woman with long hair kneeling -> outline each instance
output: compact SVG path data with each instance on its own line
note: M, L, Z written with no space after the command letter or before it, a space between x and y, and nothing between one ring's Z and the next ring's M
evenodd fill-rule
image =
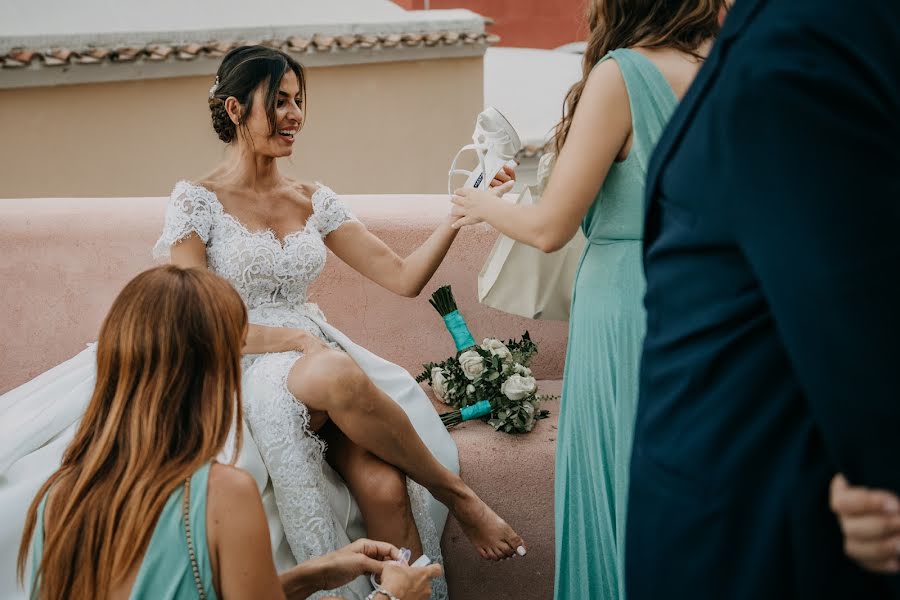
M214 461L228 445L233 457L240 451L242 427L232 427L242 419L240 358L248 326L247 312L239 295L226 281L204 270L163 266L142 273L124 287L104 321L97 346L97 381L91 400L60 466L39 490L28 511L18 558L18 576L24 580L30 550L32 598L284 598L284 587L303 597L315 591L317 582L335 587L362 574L346 567L348 552L365 556L354 564L382 574L384 588L404 598L427 598L430 578L440 573L440 566L423 571L384 566L380 559L398 558L400 552L389 544L362 540L336 557L324 557L278 577L274 566L264 511L254 480L243 471ZM232 444L228 432L236 431Z

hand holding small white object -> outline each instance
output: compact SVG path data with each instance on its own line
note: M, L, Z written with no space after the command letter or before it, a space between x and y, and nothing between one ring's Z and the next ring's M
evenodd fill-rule
M389 600L427 600L431 594L431 580L442 575L442 569L440 565L431 563L430 557L423 554L411 565L407 564L412 552L408 549L402 547L397 558L386 562L381 573L381 582L376 581L375 573L369 577L375 590L368 596L366 600L376 600L380 598L385 598Z
M476 224L483 221L480 210L486 203L500 202L503 195L511 191L515 183L515 179L511 179L495 187L491 187L489 191L480 190L473 188L461 188L456 190L451 198L452 205L451 216L457 219L451 226L455 229L459 229L464 226Z

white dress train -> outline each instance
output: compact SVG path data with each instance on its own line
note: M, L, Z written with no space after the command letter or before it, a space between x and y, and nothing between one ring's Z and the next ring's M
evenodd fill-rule
M170 247L194 232L206 243L209 268L232 283L246 303L252 324L303 328L350 355L376 385L399 404L437 460L456 473L459 469L456 447L423 391L408 372L360 347L327 322L317 306L307 302L307 289L322 270L327 256L323 238L354 217L328 187L320 186L312 198L314 212L306 226L280 240L270 231L252 232L225 211L213 192L185 181L176 186L168 204L163 234L153 250L156 256L166 256ZM286 352L243 357L244 444L236 464L253 474L263 497L277 569L284 570L297 563L337 549L365 533L358 507L338 474L323 460L324 444L308 427L309 411L286 390L287 373L302 353ZM92 344L84 352L0 397L0 598L26 598L15 582L15 560L27 509L38 488L57 467L92 393L95 380L95 352ZM448 511L417 483L407 482L416 521L426 554L441 562L440 539ZM363 576L335 591L349 600L365 598L371 588ZM447 599L446 581L436 580L432 598ZM227 461L231 452L226 449L221 459Z

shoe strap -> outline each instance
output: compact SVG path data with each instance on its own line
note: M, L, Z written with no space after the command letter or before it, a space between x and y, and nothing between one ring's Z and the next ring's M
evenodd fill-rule
M476 143L464 146L458 151L452 162L448 175L448 193L452 194L454 189L449 179L454 175L463 175L470 176L473 172L456 167L458 160L462 153L468 150L475 151L478 157L479 165L483 174L485 170L484 156L486 153L487 145Z

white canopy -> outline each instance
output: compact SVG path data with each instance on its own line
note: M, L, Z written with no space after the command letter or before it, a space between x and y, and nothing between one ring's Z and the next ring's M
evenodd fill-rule
M484 83L485 105L496 107L505 115L516 129L523 144L527 146L541 146L554 126L561 119L564 99L568 90L581 77L581 55L558 51L535 49L494 47L487 50L484 61Z

